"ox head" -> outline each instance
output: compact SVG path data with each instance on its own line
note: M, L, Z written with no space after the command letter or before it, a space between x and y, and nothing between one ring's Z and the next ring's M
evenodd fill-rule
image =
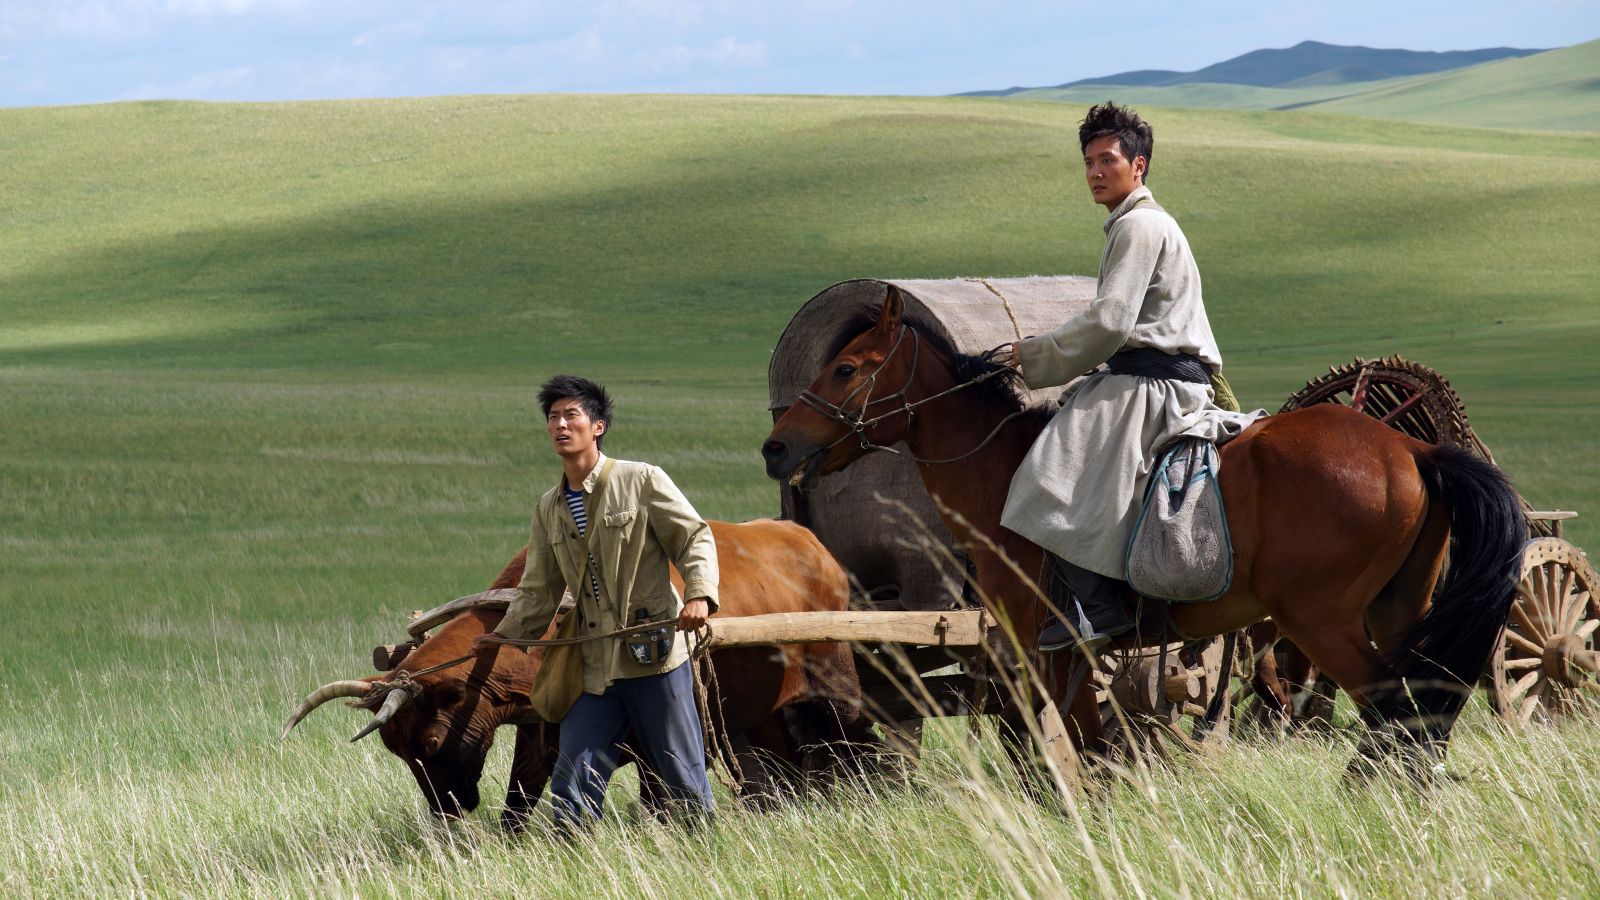
M376 731L387 749L402 760L416 779L434 814L442 818L456 818L476 808L480 801L478 782L498 725L532 719L527 696L535 668L533 658L504 646L491 658L479 657L456 666L412 678L409 673L467 654L472 638L496 627L502 612L473 609L458 616L410 653L387 675L333 682L313 691L290 717L282 732L282 738L312 711L333 698L351 698L350 706L371 710L375 715L351 740L357 741Z
M867 453L903 440L912 418L903 411L913 384L921 349L920 336L903 322L905 302L899 289L890 285L876 322L852 339L825 364L817 377L777 422L761 449L769 476L801 489L808 487L816 476L840 471Z

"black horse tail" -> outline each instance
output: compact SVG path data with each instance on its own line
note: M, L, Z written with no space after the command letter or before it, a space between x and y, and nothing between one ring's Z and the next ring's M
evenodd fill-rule
M1455 721L1494 652L1517 595L1522 547L1529 533L1519 497L1499 469L1455 445L1436 445L1418 454L1415 462L1428 487L1430 502L1442 503L1450 516L1450 565L1435 593L1429 611L1409 629L1387 659L1396 682L1374 701L1381 718L1400 727L1410 740L1441 749Z

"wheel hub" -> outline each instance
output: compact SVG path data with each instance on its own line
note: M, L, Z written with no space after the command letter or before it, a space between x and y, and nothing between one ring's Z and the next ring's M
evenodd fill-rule
M1573 689L1593 677L1600 668L1600 655L1589 649L1581 638L1571 634L1556 636L1546 643L1542 658L1543 672L1550 681Z

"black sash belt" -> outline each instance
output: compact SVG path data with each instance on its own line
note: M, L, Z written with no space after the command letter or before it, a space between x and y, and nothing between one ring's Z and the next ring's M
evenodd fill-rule
M1109 373L1116 375L1130 375L1181 381L1207 385L1210 381L1210 369L1199 357L1188 354L1171 354L1155 348L1122 349L1111 356L1107 362Z

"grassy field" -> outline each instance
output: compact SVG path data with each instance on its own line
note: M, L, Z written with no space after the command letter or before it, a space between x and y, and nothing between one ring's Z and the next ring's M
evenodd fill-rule
M1325 894L1595 893L1593 729L1588 723L1506 737L1475 707L1453 766L1466 780L1429 797L1346 791L1337 780L1349 738L1246 746L1115 780L1067 811L1029 805L959 739L939 742L924 781L765 816L734 815L702 837L613 826L579 849L494 834L495 797L467 827L435 829L402 767L375 744L343 745L357 718L331 707L278 748L275 729L302 693L327 679L365 674L368 647L400 636L406 612L481 588L520 544L532 499L557 476L536 425L533 388L555 370L582 370L607 382L621 402L609 450L665 464L706 515L736 520L777 510L755 450L767 429L765 363L779 332L802 301L839 278L1094 272L1102 217L1080 190L1075 106L999 100L558 96L266 105L146 104L0 111L0 603L19 632L0 658L0 893L600 893L605 895L1091 892ZM1149 110L1160 136L1151 186L1183 223L1205 273L1208 308L1243 401L1273 407L1307 378L1354 355L1406 354L1440 368L1461 389L1480 433L1534 505L1585 510L1568 535L1600 546L1600 318L1590 261L1600 228L1600 137L1522 135L1294 113ZM503 748L488 771L504 779Z
M1014 99L1049 100L1085 105L1114 97L1118 102L1164 106L1239 109L1295 109L1470 127L1589 132L1600 131L1600 87L1594 75L1600 68L1600 40L1554 50L1436 73L1363 82L1277 87L1207 83L1183 84L1160 87L1106 85L1031 89L1011 95Z

